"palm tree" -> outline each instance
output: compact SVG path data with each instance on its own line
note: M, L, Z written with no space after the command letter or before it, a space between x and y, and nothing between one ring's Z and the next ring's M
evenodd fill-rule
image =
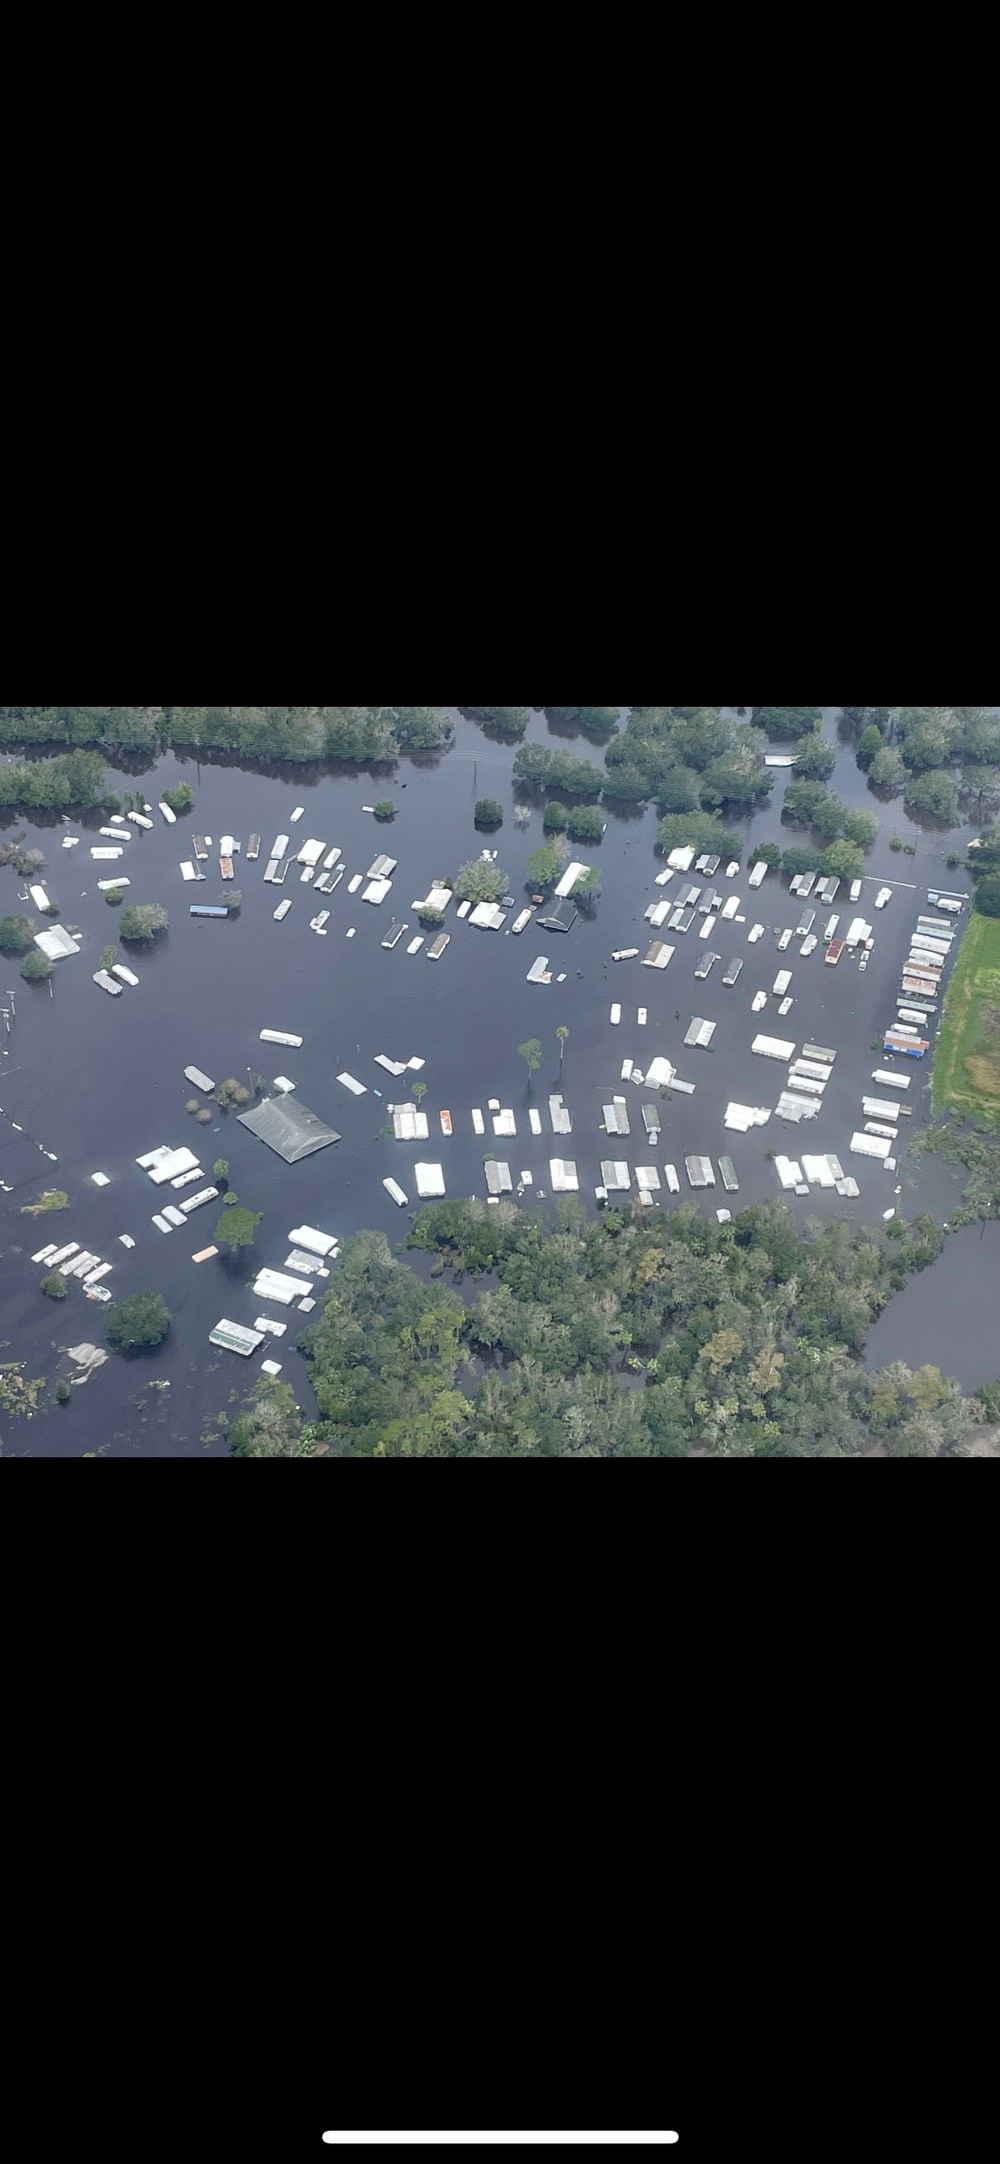
M532 1074L536 1071L540 1064L541 1054L541 1045L539 1039L530 1039L518 1046L518 1056L524 1060L526 1065L528 1076L526 1097L530 1091Z
M561 1073L565 1041L569 1034L569 1028L565 1025L559 1025L556 1029L555 1033L559 1042L560 1056L560 1075Z
M411 1085L411 1091L414 1096L418 1106L418 1108L426 1092L427 1085L418 1080Z

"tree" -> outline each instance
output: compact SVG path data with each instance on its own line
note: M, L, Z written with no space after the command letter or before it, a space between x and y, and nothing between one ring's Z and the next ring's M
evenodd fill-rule
M13 914L0 919L0 949L6 953L17 954L24 953L32 946L37 926L32 918L19 914Z
M150 942L161 932L168 928L169 920L167 910L158 904L133 905L123 910L119 928L121 938L135 942Z
M507 873L493 864L480 859L463 864L456 875L454 891L463 899L477 903L498 901L508 889Z
M253 1245L256 1226L262 1221L263 1213L254 1213L244 1208L238 1206L228 1208L224 1207L213 1236L215 1244L229 1248L233 1253Z
M100 956L99 967L102 971L110 971L117 960L117 948L113 943L104 947Z
M839 802L823 784L817 781L801 780L790 783L785 791L782 809L789 817L804 825L819 825L822 818L831 816L829 807L836 806L839 824Z
M906 769L899 749L895 746L883 745L872 760L869 770L869 781L874 787L893 789L900 787L906 781Z
M904 796L907 804L948 823L957 823L959 815L954 780L946 769L928 769L907 780Z
M566 807L556 800L552 800L546 806L543 817L543 829L546 833L564 831L568 823L568 813Z
M20 975L27 982L39 982L49 977L52 971L52 964L40 950L36 949L25 957L20 966Z
M991 917L1000 917L1000 875L993 873L977 881L975 892L975 909L978 913Z
M617 733L619 728L618 711L615 707L594 707L560 708L546 707L546 714L566 724L576 723L590 735L609 736Z
M157 1346L164 1340L171 1326L171 1315L159 1292L140 1292L109 1308L107 1318L107 1338L113 1350L123 1352Z
M418 920L425 926L431 928L443 926L445 920L443 912L435 907L422 904L417 911Z
M124 899L124 890L120 887L112 887L105 892L105 903L113 908L120 907Z
M500 804L495 800L484 798L476 801L474 815L475 825L495 829L503 823L503 810Z
M527 881L535 886L544 888L556 881L561 865L561 859L554 845L544 845L528 857L525 869Z
M753 708L754 726L774 738L800 737L821 727L822 717L820 708L775 707L769 708Z
M749 861L750 867L762 861L772 868L777 868L781 862L781 851L777 844L769 842L757 843L751 854Z
M781 853L781 868L793 877L810 872L817 872L824 866L824 857L818 852L809 848L802 847L787 849Z
M316 1455L315 1444L311 1436L304 1435L300 1411L295 1402L292 1388L269 1377L260 1377L240 1413L232 1422L229 1429L230 1454L237 1458L294 1458Z
M377 802L373 807L374 816L381 822L387 822L393 820L396 815L397 808L393 800L384 799Z
M558 1025L555 1032L559 1044L560 1064L560 1073L562 1069L565 1042L570 1032L568 1026L564 1025Z
M677 765L666 770L657 786L656 799L658 808L662 814L687 812L697 809L700 803L701 776L693 766Z
M602 881L601 873L598 867L587 867L577 878L571 890L571 898L578 898L590 895L596 896L600 894Z
M577 759L567 753L538 745L526 744L514 755L513 770L515 779L534 786L542 786L558 789L565 794L581 795L595 799L599 797L605 778L603 771L591 762Z
M173 788L164 791L162 799L176 814L180 815L189 812L194 802L194 792L188 784L181 783Z
M864 861L858 844L845 839L832 842L822 854L821 868L827 875L852 880L862 875Z
M743 846L743 837L724 830L719 821L703 810L687 813L667 814L658 821L656 832L656 847L665 853L681 846L690 846L700 850L711 850L721 855L740 856Z
M216 1181L228 1180L230 1167L228 1161L221 1158L215 1161L213 1168L213 1176Z
M601 840L604 830L604 824L599 807L594 804L568 808L567 819L567 832L574 841L593 843Z
M869 725L863 732L856 745L856 763L863 770L869 770L873 761L883 746L882 732L874 725Z
M67 1295L67 1288L65 1278L60 1271L54 1271L45 1276L40 1282L40 1290L50 1298L58 1301L64 1299Z
M411 1092L414 1096L418 1107L421 1105L423 1098L426 1094L427 1086L422 1080L417 1080L411 1086Z
M826 781L833 772L836 762L836 751L834 746L817 731L807 734L800 742L800 747L795 760L794 773L801 778L809 778Z
M862 808L848 810L842 821L842 830L845 838L863 848L869 848L874 843L878 829L878 820L874 814Z
M228 911L236 911L242 906L242 892L236 887L227 887L219 897L216 906L224 908Z
M501 734L511 740L524 736L530 717L530 710L526 708L508 707L490 709L474 708L461 710L491 724Z
M531 1038L518 1046L518 1056L525 1061L527 1072L529 1089L532 1074L539 1068L541 1057L541 1042L536 1038Z

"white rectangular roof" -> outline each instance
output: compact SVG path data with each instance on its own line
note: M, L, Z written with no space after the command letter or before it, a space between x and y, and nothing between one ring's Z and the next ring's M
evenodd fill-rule
M675 1078L676 1070L668 1058L662 1055L654 1058L645 1071L646 1084L650 1087L669 1086Z
M325 842L316 840L307 840L302 846L294 860L308 866L315 866L323 854ZM232 852L223 852L227 854Z
M352 1093L358 1095L367 1093L366 1087L345 1071L339 1074L336 1079Z
M428 1115L413 1106L403 1105L394 1109L392 1116L396 1139L410 1140L421 1139L428 1139Z
M295 1246L312 1252L323 1258L338 1245L337 1237L326 1234L311 1226L301 1226L292 1230L288 1236L290 1242Z
M643 959L643 966L648 966L659 969L666 969L675 951L674 946L661 942L653 942Z
M184 1148L156 1154L158 1160L146 1168L153 1183L159 1186L175 1178L183 1172L198 1168L198 1159L190 1150Z
M422 909L434 909L443 913L447 908L453 898L453 890L447 887L439 886L431 886L427 896L423 901L415 900L412 905L415 910Z
M274 1300L287 1306L313 1288L299 1276L290 1276L265 1268L259 1274L251 1289L255 1297Z
M493 1116L494 1134L499 1137L516 1135L516 1119L512 1109L503 1109Z
M51 929L35 935L35 944L48 959L55 960L78 954L80 950L76 943L62 927L56 926Z
M442 1165L438 1164L418 1164L414 1165L413 1171L418 1194L421 1198L427 1198L445 1195L446 1191Z
M483 902L477 905L471 912L468 919L469 924L481 928L501 929L506 919L506 913L495 904Z
M761 1034L754 1038L751 1047L753 1053L787 1062L793 1058L795 1051L795 1042L782 1040Z
M852 1136L850 1146L852 1153L883 1159L887 1158L893 1146L889 1140L869 1135L863 1132L855 1132Z
M572 1192L578 1191L579 1185L575 1161L562 1160L553 1158L550 1162L550 1182L553 1193Z
M629 1190L630 1186L630 1174L627 1161L601 1161L601 1174L602 1182L606 1190L611 1191Z
M382 877L372 880L362 894L361 899L376 906L382 903L390 891L392 882L389 878Z
M661 1185L659 1173L655 1165L649 1166L636 1166L635 1173L637 1188L649 1192L659 1190Z
M549 1108L551 1124L554 1132L559 1133L570 1133L572 1129L571 1116L563 1101L561 1094L555 1094L549 1096Z
M696 851L692 848L683 847L674 850L669 853L667 861L669 868L678 871L685 871L689 870L694 861Z
M825 1156L804 1155L802 1159L803 1176L810 1185L818 1185L825 1188L835 1186L834 1176Z
M555 896L561 898L568 897L578 878L590 868L583 862L570 861L554 890Z

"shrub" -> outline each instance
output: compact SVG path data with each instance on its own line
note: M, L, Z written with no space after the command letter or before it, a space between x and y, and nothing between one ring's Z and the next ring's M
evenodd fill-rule
M564 831L568 823L568 813L566 807L558 801L552 801L546 806L543 818L543 829L546 833Z
M61 1300L67 1297L67 1286L63 1274L59 1271L54 1271L45 1276L40 1282L40 1290L48 1297L54 1300Z
M213 1168L213 1176L216 1181L227 1180L230 1168L229 1162L220 1158L215 1161Z
M107 1318L107 1338L113 1350L122 1351L157 1346L164 1340L171 1326L171 1316L161 1295L156 1292L141 1292L110 1307Z
M475 807L474 815L475 825L487 828L497 828L503 823L503 811L501 805L495 800L485 798L477 801Z
M194 793L188 784L182 783L173 788L164 791L162 799L176 814L180 815L189 811L193 805L194 799Z
M197 1113L197 1122L204 1125L211 1123L212 1117L211 1111L206 1108L200 1108Z
M953 869L959 865L962 861L960 853L955 851L950 851L946 858L946 863L949 868Z
M223 1197L223 1203L225 1207L234 1207L238 1205L238 1197L234 1191L230 1189Z
M567 831L574 841L595 843L603 837L604 824L599 807L595 805L587 805L569 809L567 819Z
M890 850L894 852L898 852L902 850L903 845L901 836L894 836L890 839L889 846Z
M756 845L749 860L750 867L763 860L770 868L776 868L781 862L781 851L777 844L769 842L764 842Z
M52 971L52 964L40 950L36 949L25 957L20 966L20 975L27 982L39 982L49 977Z
M0 950L13 954L24 953L32 946L36 929L34 919L16 913L0 919Z
M199 1099L193 1098L186 1101L185 1106L185 1111L192 1115L198 1113L202 1108Z
M374 816L380 821L391 821L396 815L397 808L393 800L379 800L373 807Z
M905 843L903 846L903 852L911 856L915 855L916 851L915 845L910 843Z
M117 959L117 947L113 944L105 946L102 951L99 963L99 969L106 971L111 970Z
M443 911L431 906L421 906L417 912L419 921L425 926L431 928L437 928L442 926L445 920Z
M124 890L119 887L110 889L105 892L105 901L107 905L113 908L117 908L123 903L124 897Z
M60 913L60 905L55 900L49 900L47 904L43 907L42 913L49 917L57 917Z
M235 1077L228 1077L219 1085L215 1093L215 1101L221 1110L228 1110L232 1104L242 1105L249 1101L250 1092Z
M61 1379L55 1385L54 1394L56 1401L60 1404L66 1404L71 1398L71 1386L65 1379Z

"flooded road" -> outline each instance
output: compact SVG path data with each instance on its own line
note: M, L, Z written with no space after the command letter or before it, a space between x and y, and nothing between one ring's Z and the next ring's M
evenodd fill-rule
M277 774L168 756L147 770L109 771L119 791L136 776L149 799L181 779L195 787L195 811L170 829L161 820L127 844L128 901L163 901L171 929L152 949L119 949L142 983L113 1001L91 982L103 945L117 940L117 916L96 889L108 868L88 857L101 817L46 828L28 816L16 821L46 853L44 875L66 927L83 931L84 953L56 965L52 990L22 984L15 959L0 962L18 1010L0 1062L0 1175L14 1191L0 1196L1 1359L26 1359L28 1376L72 1373L59 1348L104 1337L104 1310L74 1287L59 1306L41 1297L30 1255L50 1238L81 1241L112 1263L114 1296L159 1288L175 1320L165 1351L134 1363L113 1359L71 1398L28 1422L0 1417L7 1454L225 1455L207 1423L257 1374L262 1352L246 1363L207 1345L220 1316L248 1324L263 1310L290 1324L274 1351L305 1409L313 1410L305 1364L295 1350L296 1310L259 1309L247 1287L260 1266L282 1267L292 1226L309 1221L343 1237L369 1226L400 1242L409 1224L380 1184L392 1174L416 1205L413 1163L442 1162L449 1195L485 1194L483 1155L489 1149L548 1193L551 1154L575 1158L583 1203L592 1211L602 1155L679 1167L688 1152L732 1155L741 1186L733 1208L781 1192L766 1151L835 1150L862 1187L854 1204L818 1191L790 1204L800 1219L846 1210L869 1222L890 1205L947 1214L957 1177L931 1160L892 1175L847 1153L872 1068L885 1064L872 1042L893 1011L899 964L928 883L968 884L944 862L976 829L934 831L875 801L845 743L829 787L881 817L860 905L876 927L876 952L865 976L845 956L837 969L776 950L777 931L801 913L774 872L750 895L744 877L714 884L742 896L745 921L698 939L699 917L664 973L610 960L612 948L650 943L642 911L656 897L655 811L607 805L604 841L573 852L602 870L603 896L566 937L529 928L517 939L446 919L452 942L437 963L405 951L419 927L411 902L485 846L472 821L477 796L498 798L506 823L489 841L521 907L527 856L541 844L544 797L532 792L530 824L514 826L513 753L455 711L454 748L405 757L391 776L307 767ZM290 1168L226 1114L202 1130L184 1111L189 1063L215 1077L290 1074L302 1101L342 1133L336 1146ZM163 1199L133 1160L161 1143L199 1150L207 1178L221 1155L242 1205L264 1212L251 1262L190 1261L213 1235L215 1204L166 1237L150 1221ZM774 1106L787 1070L749 1052L757 1029L839 1048L821 1116L804 1130L771 1122L743 1137L722 1128L726 1100ZM188 905L222 896L214 848L200 893L180 880L193 833L262 835L259 861L235 860L243 910L230 921L190 919ZM278 894L262 878L276 832L340 845L349 877L318 901L292 870ZM409 1093L372 1059L423 1057L430 1142L404 1145L382 1135L390 1102ZM660 1104L663 1128L655 1149L644 1142L641 1107L653 1094L619 1080L626 1056L643 1068L665 1052L696 1093ZM399 859L390 898L378 909L347 893L348 878L384 850ZM779 819L785 774L777 771L773 805L733 828L786 846L809 837ZM494 1096L517 1113L517 1138L475 1137L468 1112ZM785 964L793 968L791 1014L750 1014L751 997ZM613 1149L598 1125L611 1090L627 1093L632 1134ZM529 736L602 763L602 751L533 715ZM19 1208L53 1184L69 1191L71 1208L56 1218L25 1218ZM571 1138L552 1136L545 1097L561 1085L574 1122ZM694 1014L718 1023L710 1051L685 1050L682 1038ZM528 1096L518 1044L538 1036L543 1059ZM926 1117L929 1062L912 1070L913 1126ZM524 976L540 952L566 982L531 987ZM24 881L1 871L0 913L16 910ZM361 807L389 795L399 806L395 823L380 826ZM301 1051L261 1045L262 1027L303 1035ZM381 948L393 914L411 929L392 953ZM881 881L900 883L885 913L870 909ZM693 980L708 945L723 957L706 982ZM745 962L737 986L720 985L731 955ZM335 1078L345 1068L368 1087L355 1098ZM888 850L893 833L917 844L915 859ZM328 938L308 929L318 908L330 908ZM529 1134L528 1102L543 1110L543 1135ZM561 1080L556 1025L569 1027ZM721 1187L697 1199L712 1210L727 1200ZM454 1136L440 1135L439 1109L452 1111ZM61 850L63 831L85 834L77 850ZM750 948L746 931L759 918L768 933ZM293 908L280 926L271 913L287 897ZM610 1001L622 1002L622 1025L609 1026Z

